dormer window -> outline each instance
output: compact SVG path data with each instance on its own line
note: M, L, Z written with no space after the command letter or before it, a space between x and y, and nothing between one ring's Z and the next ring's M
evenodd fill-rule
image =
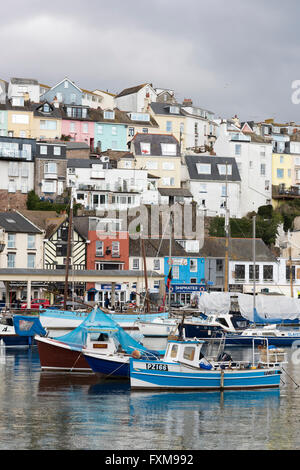
M140 143L141 150L141 154L146 155L150 155L151 153L151 144L149 143Z
M209 164L197 163L196 165L198 173L199 174L211 174L211 164Z
M50 112L50 107L48 103L45 103L43 106L43 112L48 113Z
M230 164L219 164L217 165L218 169L220 175L232 175L232 165Z
M112 110L108 111L104 111L104 119L108 119L113 120L115 119L115 115L114 111L110 111Z
M166 155L175 156L177 155L177 148L176 144L162 143L161 145L161 149L162 155Z
M177 106L170 106L169 111L170 113L175 114L179 114L179 107Z
M130 113L130 119L136 121L150 121L150 117L149 113Z

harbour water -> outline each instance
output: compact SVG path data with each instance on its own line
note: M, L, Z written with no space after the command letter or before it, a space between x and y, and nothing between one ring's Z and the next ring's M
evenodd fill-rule
M130 391L129 383L112 380L100 380L93 375L76 375L60 373L41 372L37 348L25 349L7 349L0 347L0 450L198 450L289 450L300 449L299 423L300 419L300 390L290 378L284 374L282 378L284 382L280 390L212 393L182 392L178 393L136 392ZM287 373L300 384L300 366L290 362L286 366ZM235 348L231 350L234 356L241 352ZM243 349L244 357L252 353L248 350Z

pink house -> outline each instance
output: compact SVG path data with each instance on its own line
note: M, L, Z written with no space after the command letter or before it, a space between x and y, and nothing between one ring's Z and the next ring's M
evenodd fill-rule
M84 142L88 144L93 151L94 147L94 122L86 120L72 119L66 119L62 118L62 135L70 136L72 141L79 142Z

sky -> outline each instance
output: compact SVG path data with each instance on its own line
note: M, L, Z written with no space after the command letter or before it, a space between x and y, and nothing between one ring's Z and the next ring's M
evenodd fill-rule
M11 77L35 78L41 83L52 86L67 76L80 87L88 90L101 89L116 93L126 88L144 83L152 83L154 87L173 89L179 102L186 98L191 98L194 104L214 112L216 118L230 118L236 115L242 120L258 121L272 117L278 122L300 121L300 43L299 24L300 0L183 0L115 0L111 2L100 0L52 0L48 3L37 0L12 0L1 4L0 27L0 78L7 80Z

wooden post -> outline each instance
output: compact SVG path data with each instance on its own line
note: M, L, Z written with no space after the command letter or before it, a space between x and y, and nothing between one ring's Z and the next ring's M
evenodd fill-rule
M114 282L112 282L111 297L111 307L114 311L115 307L115 287L116 283Z
M64 309L65 311L67 306L68 290L68 282L69 270L71 251L72 228L73 220L73 192L71 187L70 205L70 209L68 221L69 225L68 226L68 231L67 252L66 265L65 274L65 278L64 297Z
M31 309L31 280L28 279L27 282L27 309Z

